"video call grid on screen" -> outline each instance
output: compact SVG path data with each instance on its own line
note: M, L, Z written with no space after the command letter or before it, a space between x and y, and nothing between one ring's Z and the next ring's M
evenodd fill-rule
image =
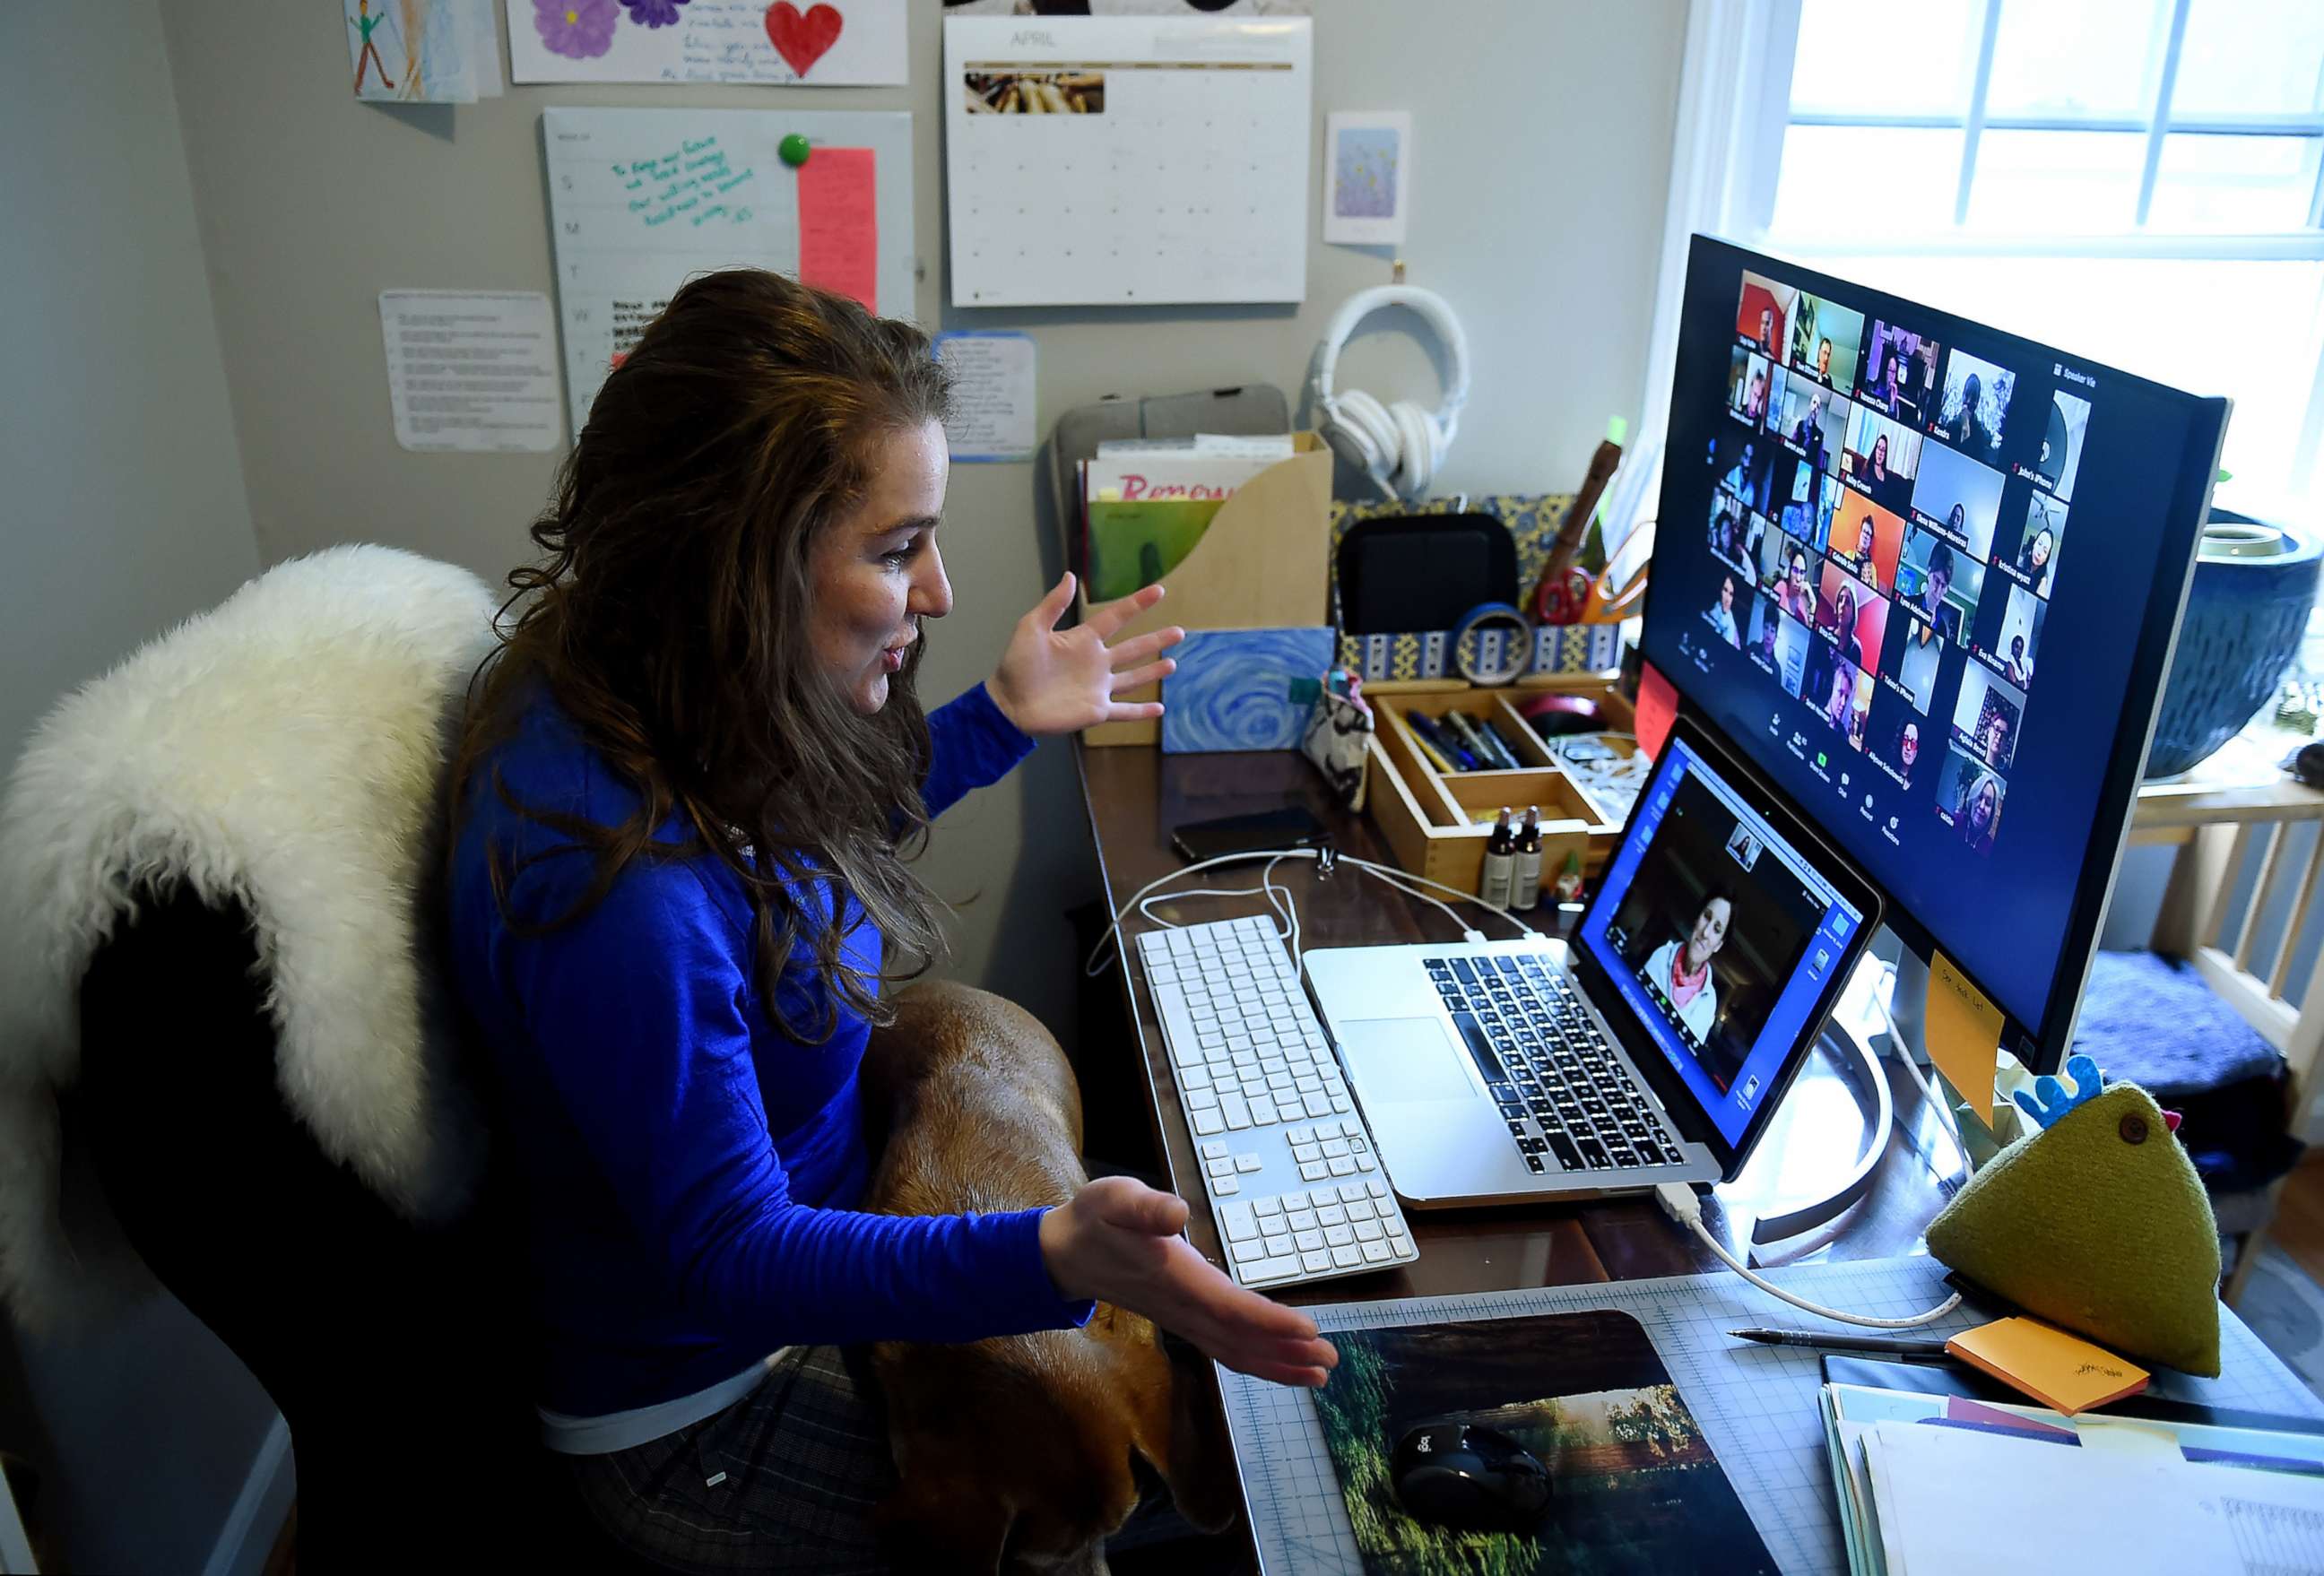
M1700 758L1676 742L1658 766L1637 820L1609 869L1582 938L1644 1023L1655 1044L1730 1144L1736 1143L1764 1098L1775 1091L1783 1064L1862 914ZM1703 967L1689 970L1687 945L1701 928Z
M2049 679L2050 646L2101 621L2108 597L2135 620L2155 563L2129 564L2081 540L2074 492L2092 486L2083 453L2109 414L2101 378L2025 342L1851 290L1816 290L1742 266L1728 346L1719 353L1728 390L1674 393L1671 453L1702 455L1698 483L1712 528L1692 571L1682 555L1657 552L1646 656L1674 668L1723 643L1766 684L1760 755L1780 746L1849 808L1850 847L1874 839L1933 871L1959 853L2006 871L2014 858L2065 846L2043 828L2060 818L2026 800L2056 799L2070 779L2095 802L2095 773L2068 770L2030 785L2025 774L2066 751L2112 745L2075 740L2078 682ZM2091 647L2058 646L2060 664L2085 671L2110 662L2116 696L2138 633L2135 623ZM2188 429L2161 442L2116 471L2144 470L2147 509L2163 507ZM2048 979L1987 963L1982 977L2016 976L2021 988L2006 1001L2024 1023L2040 1020ZM2156 425L2151 397L2124 415L2109 459ZM1866 860L1915 913L1930 907L1891 861ZM2070 904L2079 866L2052 884L2052 901ZM1710 312L1690 282L1687 334ZM1731 580L1731 620L1718 615ZM1679 653L1656 649L1674 631Z
M1842 486L1821 552L1808 561L1812 603L1805 621L1836 652L1803 665L1798 696L1855 751L1866 750L1884 634L1897 619L1891 688L1923 714L1938 691L1978 683L1972 666L2030 691L2057 556L2067 507L2047 490L2063 466L2035 466L2024 488L2014 539L2000 528L2007 477L1997 466L2012 421L2017 372L1897 323L1872 322L1844 306L1746 270L1730 359L1742 392L1728 402L1735 429L1713 454L1711 550L1723 569L1750 576L1756 591L1794 596L1801 539L1790 535L1772 573L1763 552L1775 486L1816 497L1830 473ZM2004 722L1953 741L1981 767L1960 804L1932 806L1934 819L1960 833L1962 846L1989 855L1997 841L2023 698ZM1932 640L1969 650L1976 661L1944 663L1935 683L1907 684L1902 672L1917 642L1922 667ZM2024 597L1981 605L1987 571L1997 566ZM1711 624L1738 646L1740 611ZM1794 329L1787 337L1774 331L1776 308ZM1836 452L1824 435L1843 428L1849 435ZM1858 344L1864 348L1843 368L1840 353Z

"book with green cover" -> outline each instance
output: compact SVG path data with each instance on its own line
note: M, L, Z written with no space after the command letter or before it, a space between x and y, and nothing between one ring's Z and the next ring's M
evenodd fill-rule
M1196 500L1113 501L1093 499L1087 505L1087 576L1089 598L1095 602L1114 600L1161 579L1185 559L1202 539L1224 499Z

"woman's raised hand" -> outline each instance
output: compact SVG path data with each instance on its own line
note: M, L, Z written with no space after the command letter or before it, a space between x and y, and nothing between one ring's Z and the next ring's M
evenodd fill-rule
M1114 643L1119 631L1161 599L1164 588L1157 584L1093 610L1082 622L1067 630L1057 627L1074 599L1075 578L1070 572L1017 625L987 691L1009 720L1028 735L1068 733L1102 722L1148 719L1161 715L1160 702L1122 703L1115 696L1174 672L1175 662L1159 655L1184 637L1183 629L1170 627Z
M1039 1235L1046 1265L1061 1295L1073 1299L1097 1298L1143 1315L1232 1369L1286 1385L1321 1386L1338 1357L1309 1315L1237 1286L1178 1235L1188 1216L1185 1201L1124 1176L1089 1181L1066 1204L1048 1210L1040 1221Z

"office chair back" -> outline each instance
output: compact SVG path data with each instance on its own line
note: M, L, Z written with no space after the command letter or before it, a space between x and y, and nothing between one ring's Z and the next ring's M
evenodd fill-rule
M491 1249L488 1204L448 1225L420 1226L392 1211L346 1166L326 1157L279 1094L275 1035L246 913L210 906L185 890L148 902L94 957L81 984L81 1076L64 1109L70 1141L86 1147L116 1220L154 1275L245 1363L287 1420L297 1469L300 1562L305 1570L420 1568L467 1563L494 1547L531 1549L519 1515L539 1461L511 1276Z

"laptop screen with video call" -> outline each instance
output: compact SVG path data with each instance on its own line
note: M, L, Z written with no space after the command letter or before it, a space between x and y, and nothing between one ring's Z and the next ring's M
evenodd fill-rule
M1755 1119L1782 1090L1791 1054L1823 1013L1865 926L1867 912L1721 773L1683 732L1671 737L1581 927L1579 944L1628 1007L1663 1061L1728 1146L1739 1149Z

